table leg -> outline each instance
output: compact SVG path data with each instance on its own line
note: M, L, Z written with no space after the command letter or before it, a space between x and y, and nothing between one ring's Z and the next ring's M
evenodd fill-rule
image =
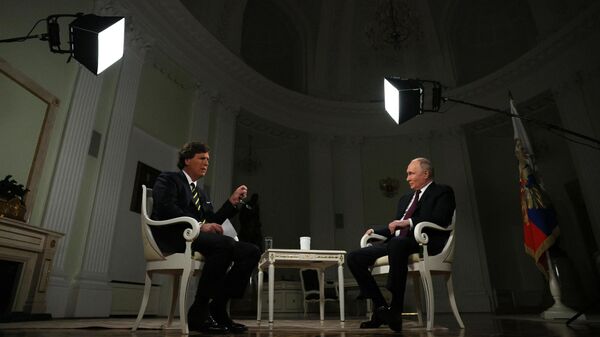
M262 303L262 296L263 280L264 276L263 272L260 268L258 271L257 292L257 322L259 325L261 321Z
M323 325L324 321L324 301L325 303L324 296L324 287L325 279L324 270L319 268L318 272L319 288L319 292L320 296L319 299L320 319L321 325Z
M344 279L343 266L340 264L338 267L338 285L339 289L338 290L340 309L340 321L343 328L345 320L345 316L344 287Z
M273 324L273 313L274 291L274 271L275 269L274 264L271 263L269 266L269 286L268 284L269 290L269 325L272 326Z

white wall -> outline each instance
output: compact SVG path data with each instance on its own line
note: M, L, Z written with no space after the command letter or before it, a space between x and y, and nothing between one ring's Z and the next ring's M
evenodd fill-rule
M118 210L114 234L109 276L111 280L144 283L145 261L143 254L143 248L141 239L140 214L129 210L133 191L137 165L138 161L146 164L161 171L172 171L177 170L176 164L177 160L177 149L167 145L134 126L131 133L123 177L122 187L119 198L121 200Z

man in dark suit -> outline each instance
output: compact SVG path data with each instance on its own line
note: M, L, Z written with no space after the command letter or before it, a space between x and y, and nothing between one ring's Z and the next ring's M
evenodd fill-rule
M430 161L425 158L416 158L410 162L407 168L407 180L412 192L401 197L398 203L396 218L387 227L376 230L368 229L366 234L374 233L388 237L384 244L370 246L359 249L348 254L347 263L359 286L362 297L372 299L375 308L370 320L361 323L361 328L376 328L383 324L388 324L393 331L401 331L402 327L401 314L403 310L404 296L407 274L408 259L411 254L419 252L419 245L414 238L413 231L414 226L420 222L427 221L446 227L450 224L455 207L455 200L454 193L451 187L433 182L434 171ZM374 263L377 258L388 255L390 268L386 287L392 294L391 307L388 306L369 269ZM424 230L429 236L428 250L432 256L442 251L448 236L447 232L431 231Z
M232 321L226 310L228 301L232 298L241 298L246 288L251 275L259 260L260 252L258 246L244 242L239 242L228 236L223 235L222 222L238 213L236 207L247 194L247 187L243 185L239 186L216 212L206 193L198 185L198 180L206 174L209 163L209 148L203 143L191 142L184 145L179 154L178 167L182 170L178 172L164 172L159 175L153 187L153 209L151 218L155 220L169 219L181 216L189 216L201 222L199 235L192 243L193 250L198 251L204 256L205 261L198 285L195 300L188 313L189 329L208 333L239 333L247 330L247 326ZM188 224L175 224L168 226L152 227L153 234L161 250L167 254L185 251L185 241L182 234Z

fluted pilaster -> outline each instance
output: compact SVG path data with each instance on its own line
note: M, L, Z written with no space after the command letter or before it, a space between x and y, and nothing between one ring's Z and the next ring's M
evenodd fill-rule
M600 89L600 73L597 69L587 77L575 76L569 81L561 84L553 90L560 116L564 127L595 139L600 139L600 121L595 106L596 96ZM596 187L600 186L600 176L596 173L600 165L600 151L575 142L568 142L569 147L575 166L576 173L579 180L583 196L590 219L594 225L593 229L596 242L600 242L600 210L597 206L600 195L600 190ZM587 145L592 142L582 141Z
M202 87L197 86L192 107L192 113L188 141L195 141L208 142L209 133L210 113L212 111L213 103L210 97Z
M70 238L81 182L84 171L85 161L93 127L99 95L101 90L102 77L97 77L85 69L81 68L76 81L70 110L68 114L61 146L42 223L42 227L66 234L59 242L54 263L54 274L60 274L64 271L65 251Z
M124 56L123 62L109 128L107 134L105 149L94 202L90 224L89 234L82 269L82 274L90 273L102 277L106 275L109 265L113 234L119 199L114 197L120 194L123 173L136 100L140 76L143 64L144 54L131 51Z
M350 250L356 249L356 240L361 237L364 231L364 214L361 149L362 137L348 137L341 138L334 144L333 161L333 177L332 177L334 193L334 213L343 215L343 228L334 228L336 235L335 248Z
M212 171L212 178L211 198L217 207L229 197L233 190L232 182L233 174L234 157L235 135L235 121L238 111L236 107L228 107L219 105L217 110L216 123L214 127L214 138L211 147L211 165L209 169Z
M331 249L331 242L335 235L334 224L333 187L332 178L333 174L332 151L332 147L331 143L333 138L329 136L311 135L309 141L309 201L309 214L310 232L312 237L311 248L316 249Z

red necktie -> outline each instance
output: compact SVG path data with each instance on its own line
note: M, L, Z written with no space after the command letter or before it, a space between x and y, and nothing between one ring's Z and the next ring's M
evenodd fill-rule
M420 190L416 190L411 204L410 206L403 217L402 220L409 219L412 215L416 209L419 198ZM410 229L410 227L405 227L407 228L402 229L399 234L398 236L402 237L406 237L407 236Z

